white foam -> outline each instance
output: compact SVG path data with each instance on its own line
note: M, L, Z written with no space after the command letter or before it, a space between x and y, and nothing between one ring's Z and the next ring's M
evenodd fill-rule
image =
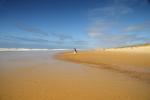
M60 49L62 48L58 49L50 49L44 48L46 49L33 48L35 49L31 48L0 48L0 51L68 51L72 50L73 52L73 49ZM82 50L86 50L84 49L76 49L82 51Z
M37 49L25 48L0 48L0 51L46 51L50 49Z

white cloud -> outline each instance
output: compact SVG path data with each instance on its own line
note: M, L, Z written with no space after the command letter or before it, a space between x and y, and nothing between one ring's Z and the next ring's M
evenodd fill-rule
M111 4L109 4L109 3L102 7L96 8L89 11L89 16L88 16L90 20L88 29L87 30L89 37L94 38L99 42L108 45L106 44L113 45L120 45L132 43L146 42L150 42L150 34L149 36L145 36L145 35L141 33L146 32L150 32L150 20L149 22L137 23L138 22L134 23L133 24L134 20L133 18L133 22L126 24L123 18L132 16L137 9L135 8L137 7L145 7L143 6L147 5L147 0L112 0ZM136 7L135 7L134 6L136 5Z
M131 25L127 27L122 31L126 32L146 32L144 31L149 32L150 32L150 21L147 21L147 22L135 24Z
M101 8L96 8L90 11L89 10L89 15L90 19L103 20L101 21L108 20L109 18L113 19L116 19L129 13L132 13L133 12L132 8L131 8L127 6L117 5L119 6L113 5L112 6L108 6Z

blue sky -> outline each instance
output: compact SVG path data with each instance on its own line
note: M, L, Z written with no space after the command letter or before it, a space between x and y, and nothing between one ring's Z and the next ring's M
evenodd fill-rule
M113 47L126 45L146 43L150 43L150 0L0 0L0 47L4 47L11 48L13 47L18 48L74 48L92 48L109 47Z

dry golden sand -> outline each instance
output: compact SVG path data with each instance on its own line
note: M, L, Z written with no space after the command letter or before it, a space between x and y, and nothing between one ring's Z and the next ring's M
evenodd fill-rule
M150 100L150 84L134 78L129 77L126 75L119 73L110 70L97 68L87 67L87 65L77 64L56 60L51 57L56 53L48 51L49 52L0 52L0 100Z
M61 54L56 55L56 58L63 60L65 60L80 63L91 64L96 65L98 66L94 66L98 68L103 68L108 69L122 73L124 73L133 77L146 81L150 83L150 46L146 46L144 47L126 48L109 49L101 50L103 49L87 51L78 52L77 54L73 54L72 52L59 53Z

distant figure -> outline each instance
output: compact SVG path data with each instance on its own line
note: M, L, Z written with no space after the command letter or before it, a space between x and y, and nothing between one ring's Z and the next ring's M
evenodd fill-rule
M74 50L74 54L77 54L77 51L75 47Z

